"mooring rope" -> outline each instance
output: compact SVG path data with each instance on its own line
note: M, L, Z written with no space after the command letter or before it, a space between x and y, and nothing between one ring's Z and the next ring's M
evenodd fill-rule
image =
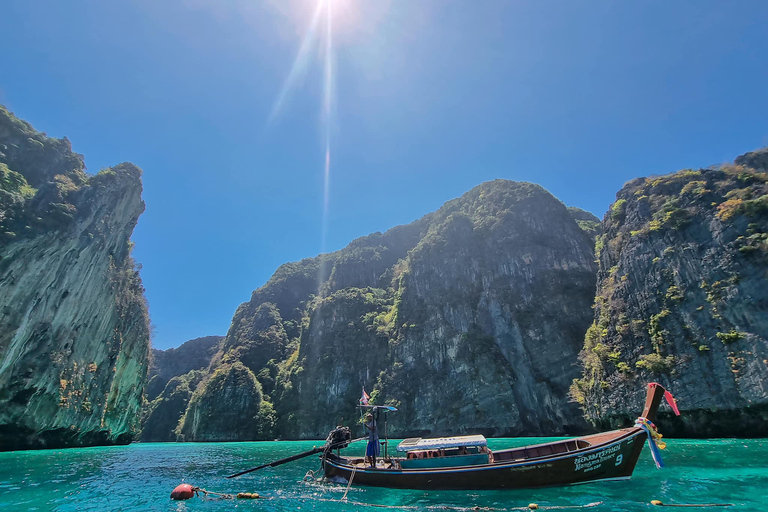
M346 489L343 496L342 495L341 501L347 501L347 495L350 488L356 472L357 466L355 465L352 472Z
M218 493L210 491L197 487L193 487L193 491L197 494L198 493L203 493L206 498L209 494L216 496L220 499L234 499L234 495L230 494L222 493Z
M261 499L261 496L257 493L248 493L244 492L238 493L236 495L224 493L219 493L211 491L206 490L198 487L193 487L192 489L197 497L201 492L206 499L210 495L216 496L216 499Z

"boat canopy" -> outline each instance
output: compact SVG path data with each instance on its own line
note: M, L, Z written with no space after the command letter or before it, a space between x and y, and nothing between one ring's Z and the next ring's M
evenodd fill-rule
M402 441L397 447L397 451L402 452L406 452L416 450L440 449L473 446L487 446L487 441L485 437L481 435L471 435L469 436L458 436L428 439L418 438L409 438Z

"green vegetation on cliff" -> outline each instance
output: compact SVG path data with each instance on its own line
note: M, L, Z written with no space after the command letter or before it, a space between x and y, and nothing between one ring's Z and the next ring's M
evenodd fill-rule
M264 399L261 386L251 371L240 362L225 364L216 369L208 378L199 385L193 394L188 407L179 424L180 439L191 441L222 441L268 439L273 435L274 411L272 405Z
M28 183L33 187L38 187L54 180L57 175L67 176L71 179L78 177L85 180L83 155L72 152L70 141L66 138L60 139L51 138L42 133L37 131L28 123L18 118L8 111L4 106L0 105L0 161L10 168L23 175Z
M145 407L140 440L152 442L177 441L176 432L179 422L187 408L194 391L207 374L205 370L192 370L184 375L171 377L160 394Z
M581 229L594 239L600 234L601 226L600 219L591 213L576 207L567 207L568 211L575 220Z

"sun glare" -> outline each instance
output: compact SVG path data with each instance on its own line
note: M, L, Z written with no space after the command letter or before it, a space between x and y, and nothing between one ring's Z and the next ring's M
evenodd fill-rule
M324 68L324 89L323 124L326 147L324 172L323 207L321 234L321 253L325 253L327 249L327 239L329 212L330 194L331 131L332 125L333 77L334 70L333 65L333 14L334 0L320 0L325 3L326 21ZM321 264L318 276L318 295L322 295L322 284L326 278L327 270L324 264Z

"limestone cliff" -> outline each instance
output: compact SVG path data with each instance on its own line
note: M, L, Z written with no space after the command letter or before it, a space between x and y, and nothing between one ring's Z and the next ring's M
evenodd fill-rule
M269 438L272 432L273 414L271 404L262 402L262 389L252 372L240 362L225 364L216 369L209 378L200 384L192 396L188 407L179 424L178 432L181 440L192 441L231 441Z
M224 337L220 336L208 336L187 341L178 347L165 350L152 349L152 354L148 377L145 402L142 413L142 424L140 440L150 442L173 441L177 440L177 427L198 385L208 374L208 368Z
M0 450L119 443L129 442L135 432L146 375L149 345L148 316L139 274L131 255L130 235L144 207L141 197L141 170L130 164L121 164L91 177L85 173L82 157L72 152L68 141L49 138L0 107L0 280Z
M481 185L438 211L427 234L409 254L398 277L395 336L391 347L392 367L386 368L375 386L382 399L396 402L402 410L401 428L423 432L459 433L478 430L493 435L554 435L579 430L578 414L565 399L569 376L575 373L574 356L579 350L579 340L592 313L587 307L594 294L595 267L591 241L571 218L562 204L540 186L524 183L498 182Z
M582 403L588 419L602 427L624 424L637 415L647 381L657 380L674 391L683 415L678 419L664 423L665 434L697 436L768 436L768 293L765 285L768 274L768 154L765 150L738 157L736 164L707 169L687 170L660 177L636 179L626 184L603 221L602 234L597 243L599 266L594 323L587 333L581 357L585 369L582 377L573 384L573 396Z
M363 384L376 402L394 404L401 410L390 422L390 434L476 432L499 435L550 435L576 432L588 428L575 405L567 401L568 385L579 374L575 363L584 332L591 322L596 270L592 240L561 202L537 185L499 180L481 185L413 223L355 240L340 251L281 266L264 286L254 292L249 302L239 306L225 341L210 365L214 376L200 384L186 413L181 430L185 439L319 438L339 422L353 423L359 415L355 408ZM213 413L234 416L258 413L247 429L228 426L216 437ZM236 382L248 383L241 392L233 388Z
M207 369L213 357L219 349L219 344L225 338L222 336L206 336L187 341L178 347L165 350L151 349L150 365L147 376L148 381L146 390L147 400L153 400L158 396L173 377L182 376L193 370L200 370Z
M200 383L208 375L207 370L192 370L185 374L171 378L156 398L144 404L141 427L140 440L144 442L165 442L178 440L178 431L179 423L188 407L194 392Z

